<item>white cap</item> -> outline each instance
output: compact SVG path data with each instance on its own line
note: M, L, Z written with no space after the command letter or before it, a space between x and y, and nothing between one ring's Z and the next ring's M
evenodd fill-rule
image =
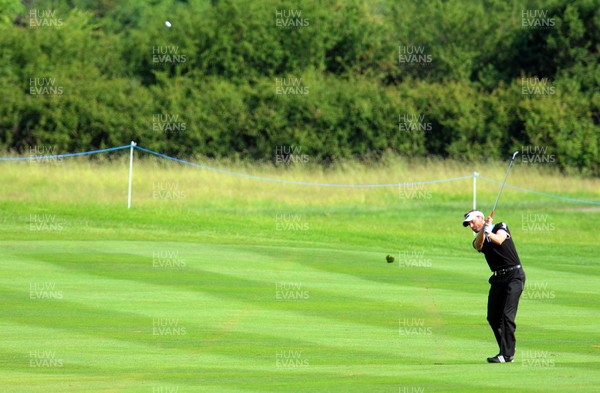
M471 221L476 217L481 216L479 217L485 218L485 215L480 211L476 210L472 210L464 215L465 219L463 221L463 226L466 227L469 225L470 221Z

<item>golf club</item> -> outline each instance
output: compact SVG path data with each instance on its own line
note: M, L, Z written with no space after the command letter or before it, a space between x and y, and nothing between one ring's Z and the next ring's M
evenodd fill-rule
M504 180L501 186L495 202L492 211L490 215L493 219L497 204L499 199L506 181L514 160L519 151L515 151L512 156L509 166L505 175Z

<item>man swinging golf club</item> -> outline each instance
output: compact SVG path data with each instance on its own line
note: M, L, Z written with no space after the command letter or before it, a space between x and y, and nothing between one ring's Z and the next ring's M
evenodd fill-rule
M493 274L488 281L491 285L488 297L487 314L487 319L493 331L499 347L499 354L486 359L490 363L499 363L512 362L514 357L516 340L515 335L516 326L515 321L519 300L524 288L526 278L509 229L505 223L492 224L495 209L501 192L517 152L513 156L501 188L490 216L486 218L480 210L472 210L465 214L463 222L464 227L469 226L477 235L473 242L473 247L478 251L484 254L487 262Z

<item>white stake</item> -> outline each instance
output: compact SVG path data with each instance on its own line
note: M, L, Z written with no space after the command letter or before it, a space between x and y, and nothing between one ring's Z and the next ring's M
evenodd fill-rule
M130 159L129 176L128 197L128 210L131 206L132 186L133 165L133 156L134 146L136 146L136 144L133 140L131 143L130 154Z
M476 197L477 193L476 188L477 183L476 181L478 174L477 172L473 172L473 208L475 211L476 207Z

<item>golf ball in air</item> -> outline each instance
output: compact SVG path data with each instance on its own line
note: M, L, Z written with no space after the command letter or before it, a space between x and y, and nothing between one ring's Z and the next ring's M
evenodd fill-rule
M165 26L169 28L173 25L171 23L170 21L165 21Z

